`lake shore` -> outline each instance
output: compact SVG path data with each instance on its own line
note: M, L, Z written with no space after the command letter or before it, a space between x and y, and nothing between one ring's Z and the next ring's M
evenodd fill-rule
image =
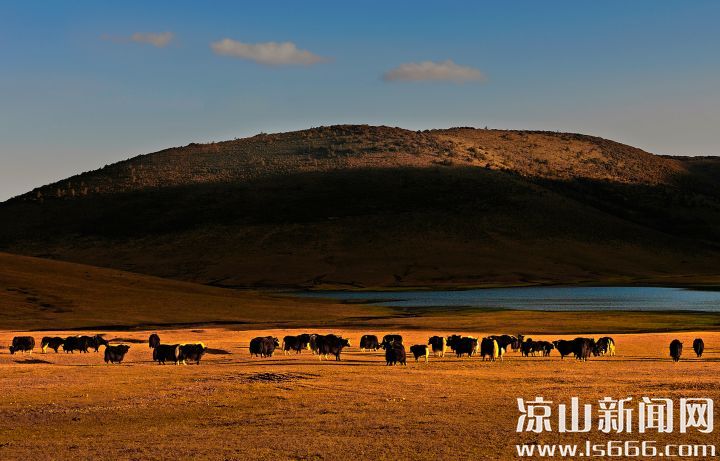
M527 286L507 288L488 288L476 290L448 290L391 292L383 291L359 291L295 292L290 295L306 299L315 299L346 304L365 304L382 306L395 309L406 309L413 308L417 311L443 309L511 310L563 311L570 312L598 311L607 312L613 311L684 312L720 312L720 291L703 289L649 286Z

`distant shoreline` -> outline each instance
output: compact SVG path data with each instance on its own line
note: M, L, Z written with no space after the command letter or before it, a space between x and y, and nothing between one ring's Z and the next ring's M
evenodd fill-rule
M558 288L587 287L631 287L674 288L701 291L720 291L720 282L684 282L680 283L643 281L621 283L597 281L585 281L574 283L547 283L543 282L529 283L488 284L448 286L417 286L389 287L385 286L365 287L349 287L345 285L313 287L307 288L282 288L277 290L283 292L291 293L306 292L311 293L334 292L385 292L442 291L463 291L508 288L554 287ZM249 288L260 290L264 288Z

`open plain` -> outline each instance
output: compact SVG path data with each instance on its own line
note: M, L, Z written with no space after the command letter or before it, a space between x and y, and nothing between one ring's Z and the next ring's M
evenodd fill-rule
M397 330L317 329L319 333L332 331L350 338L351 348L344 353L340 362L320 360L308 352L262 359L249 357L248 344L253 336L296 334L302 330L237 330L226 328L158 330L163 342L204 341L210 350L200 365L156 365L146 341L150 331L121 331L106 335L112 342L132 345L124 364L104 365L101 352L84 354L41 353L10 355L4 346L0 355L0 457L4 459L98 459L470 459L514 459L516 443L583 443L587 439L600 443L606 440L656 440L660 443L720 444L717 433L706 435L691 431L687 434L603 434L594 428L589 434L517 433L517 397L531 399L539 395L558 403L569 403L570 397L580 395L584 404L605 397L638 399L644 396L678 399L682 397L720 397L717 379L720 369L720 332L651 333L613 335L618 345L618 356L594 358L584 364L571 358L560 359L555 350L549 358L521 356L511 351L502 362L484 362L479 358L431 357L428 364L409 359L407 366L386 367L382 352L360 352L357 346L363 332L381 334ZM402 332L406 345L427 342L428 336L449 331L414 330ZM675 337L686 343L683 360L673 364L668 355L668 343ZM702 359L695 359L689 344L700 335L708 346ZM0 332L0 344L7 346L15 332ZM52 335L81 334L77 331L53 331ZM557 339L558 335L539 335L533 339ZM469 331L460 333L483 335L490 332ZM46 332L32 332L38 341Z
M288 296L270 292L213 287L76 264L0 253L0 444L0 459L317 459L512 459L516 443L583 443L585 435L515 433L518 414L516 399L541 396L559 403L577 395L585 399L655 396L720 398L720 337L717 314L685 312L552 312L468 309L399 309ZM609 334L617 340L618 356L594 358L585 363L559 356L522 358L519 353L509 353L503 362L484 362L477 358L430 358L429 364L409 361L407 366L385 367L382 352L359 352L358 341L363 334L402 333L407 347L436 334L527 334L538 340ZM251 358L247 347L251 338L270 334L280 337L301 332L340 333L352 343L340 362L320 360L306 351L299 355ZM130 351L122 365L103 364L103 350L86 354L38 353L41 337L102 333L114 344L130 344ZM149 333L158 331L164 343L203 341L209 349L200 366L155 365L147 341ZM717 434L647 434L643 440L718 444ZM37 341L35 353L10 355L7 347L15 335L32 335ZM682 362L671 362L667 345L675 337L686 343ZM691 342L697 336L703 337L708 348L701 360L692 359ZM597 442L610 438L594 430L587 438ZM612 439L640 439L637 432Z

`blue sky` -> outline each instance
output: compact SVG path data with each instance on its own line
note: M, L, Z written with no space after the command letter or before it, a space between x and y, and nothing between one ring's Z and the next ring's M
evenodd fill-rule
M562 130L603 136L663 154L720 155L720 26L720 1L635 1L339 2L181 2L0 1L0 200L67 176L133 156L173 146L339 123L386 124L414 129L457 126ZM289 55L262 44L292 42ZM222 53L211 46L229 38Z

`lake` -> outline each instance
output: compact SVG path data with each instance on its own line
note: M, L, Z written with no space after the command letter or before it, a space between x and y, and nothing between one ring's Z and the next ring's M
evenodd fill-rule
M414 291L392 292L366 291L346 292L342 291L310 292L294 293L304 297L328 298L342 301L363 302L393 307L464 307L559 311L593 311L610 310L633 311L691 311L720 312L720 291L659 287L566 287L521 287L463 290Z

